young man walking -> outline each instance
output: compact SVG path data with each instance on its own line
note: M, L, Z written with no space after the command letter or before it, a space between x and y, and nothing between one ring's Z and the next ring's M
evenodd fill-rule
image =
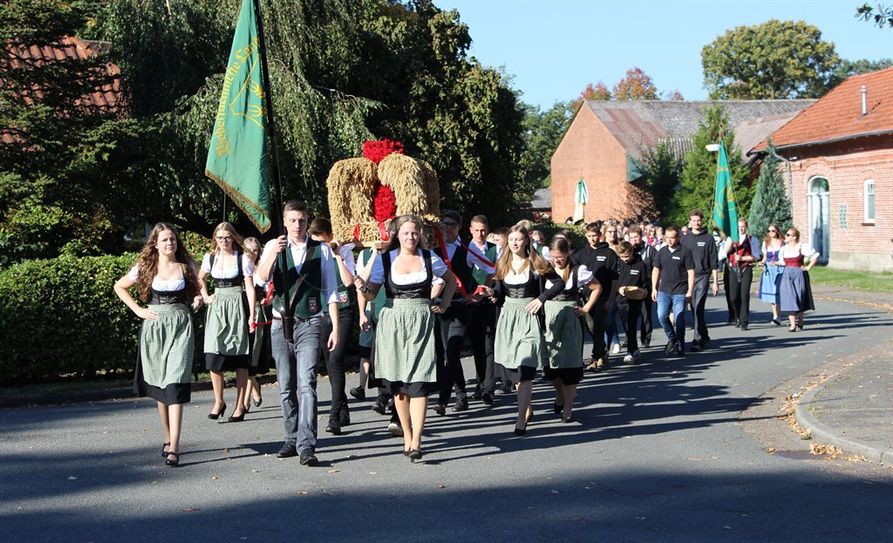
M694 353L706 347L710 339L705 318L705 308L709 283L712 277L712 293L714 297L718 292L718 253L716 245L711 233L702 228L703 220L703 214L698 208L690 212L689 216L688 233L681 238L681 245L691 253L695 267L695 284L691 301L693 312L693 341L691 349Z
M575 251L573 255L574 261L587 267L602 286L601 294L589 314L587 319L593 339L592 360L588 369L594 371L601 371L605 367L607 357L605 335L608 323L607 318L613 306L617 290L618 272L618 259L616 254L603 239L601 222L597 221L587 225L585 234L587 242L587 246Z
M695 266L691 253L679 243L680 232L676 226L669 226L665 232L666 245L657 252L652 271L652 300L657 303L657 313L659 321L668 339L665 350L667 354L685 355L685 304L691 301L695 282ZM673 322L669 321L669 314L672 310Z

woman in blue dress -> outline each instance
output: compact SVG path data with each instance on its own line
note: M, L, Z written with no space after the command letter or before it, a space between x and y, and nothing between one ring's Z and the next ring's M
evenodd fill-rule
M759 296L762 301L770 304L772 315L772 324L780 327L778 289L783 268L776 266L783 243L782 235L778 226L770 223L762 247L762 257L761 263L763 270L759 287Z

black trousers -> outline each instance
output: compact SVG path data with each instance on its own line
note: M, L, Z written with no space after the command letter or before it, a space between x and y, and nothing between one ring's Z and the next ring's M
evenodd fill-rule
M729 273L729 289L730 301L736 318L742 326L746 326L749 321L749 313L750 293L753 277L753 269L751 265L738 270L732 269Z
M440 391L438 404L447 405L454 389L458 398L466 393L466 381L461 362L461 351L466 335L470 312L468 306L459 300L450 306L445 314L438 316L440 341L438 356L439 363L438 382Z
M478 387L482 393L493 393L495 388L494 344L496 319L496 306L487 299L476 304L469 305L469 317L468 332L474 358Z
M352 332L354 311L351 307L343 309L339 308L339 330L338 343L334 351L329 351L327 347L328 338L332 331L332 323L329 315L325 314L321 324L319 340L319 347L326 364L326 369L331 387L331 405L330 414L337 417L343 409L347 409L345 366L345 359Z
M727 263L723 262L722 264L723 270L723 287L728 309L728 321L731 323L735 318L735 311L731 300L730 285L730 272Z
M627 339L627 349L628 353L632 353L638 350L636 329L638 328L638 323L642 310L643 302L639 301L629 300L624 297L618 296L617 309L621 319L625 326Z
M706 301L712 278L711 273L706 273L695 276L692 304L694 322L693 326L694 338L695 341L705 341L709 340L709 335L705 315L705 311Z
M650 344L653 328L652 316L653 314L653 302L651 298L651 293L650 290L642 301L641 314L641 340L643 344Z
M604 298L600 297L587 315L587 324L593 340L592 349L592 359L602 358L606 353L605 333L607 328L607 321L608 315L605 309L605 302L609 299L606 295Z

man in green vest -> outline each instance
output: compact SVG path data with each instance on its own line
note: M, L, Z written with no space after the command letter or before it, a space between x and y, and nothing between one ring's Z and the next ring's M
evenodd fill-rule
M487 406L494 402L495 378L494 353L493 349L496 323L496 307L488 297L470 306L469 337L472 348L477 380L474 398L481 399ZM471 235L471 241L467 246L473 262L472 273L477 284L491 286L491 279L495 271L494 266L497 259L497 246L487 241L489 226L487 216L477 215L471 218L469 230Z
M300 455L301 465L316 466L317 418L316 367L319 353L320 332L323 318L323 304L327 305L332 321L332 330L327 340L327 347L330 351L336 349L339 332L338 305L334 257L329 246L310 239L308 235L309 212L305 203L293 200L284 203L283 219L287 234L270 241L265 246L256 274L262 282L274 281L276 295L273 302L273 323L271 327L272 353L276 363L285 432L285 442L276 457L285 458ZM291 322L293 327L293 343L286 342L282 328L284 322ZM284 279L279 269L286 270ZM283 314L291 318L283 321Z

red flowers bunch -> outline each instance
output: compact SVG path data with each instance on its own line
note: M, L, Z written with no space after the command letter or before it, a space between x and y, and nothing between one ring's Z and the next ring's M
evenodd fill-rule
M375 220L381 223L389 220L396 216L397 206L395 193L391 188L378 182L374 190L374 216Z
M404 149L403 144L397 141L385 138L378 140L368 140L363 143L363 148L362 153L364 157L378 165L386 156L392 153L404 154Z

